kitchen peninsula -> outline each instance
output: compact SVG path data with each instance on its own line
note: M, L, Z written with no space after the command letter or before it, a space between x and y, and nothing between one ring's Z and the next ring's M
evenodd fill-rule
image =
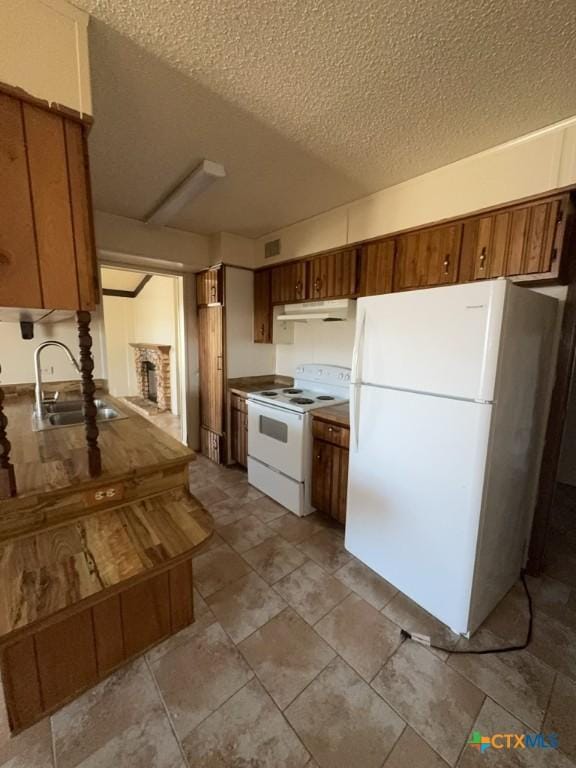
M137 414L107 395L101 397L118 412L119 418L99 423L102 472L96 479L89 474L83 424L39 431L31 431L32 394L21 393L5 396L4 411L8 421L18 496L0 501L0 567L3 587L0 599L0 662L11 731L18 731L56 709L147 648L193 622L191 557L213 533L210 517L188 490L188 463L194 459L193 452Z

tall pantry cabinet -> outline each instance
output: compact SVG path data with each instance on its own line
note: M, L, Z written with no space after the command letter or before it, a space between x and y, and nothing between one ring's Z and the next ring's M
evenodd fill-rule
M232 420L236 415L227 401L227 383L229 379L274 374L275 358L274 345L262 342L262 338L254 340L255 317L254 312L254 296L259 290L259 286L254 284L254 274L251 270L225 265L217 265L196 274L196 290L199 363L200 417L200 441L201 453L216 463L223 464L229 463L233 449L229 439Z

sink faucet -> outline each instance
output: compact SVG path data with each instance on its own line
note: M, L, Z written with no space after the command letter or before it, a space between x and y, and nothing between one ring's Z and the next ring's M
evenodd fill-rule
M79 373L81 372L80 366L68 346L61 342L53 340L48 340L37 347L34 353L35 377L36 382L35 393L36 406L35 407L36 415L39 420L43 419L45 415L43 401L42 382L40 360L40 354L45 347L54 346L62 348L67 354L71 362Z

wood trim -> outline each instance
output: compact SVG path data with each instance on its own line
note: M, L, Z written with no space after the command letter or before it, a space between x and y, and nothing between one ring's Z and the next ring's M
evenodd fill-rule
M43 110L54 113L67 119L76 121L88 129L93 125L94 119L91 115L81 113L69 107L34 96L20 87L10 85L0 81L0 92L28 103Z
M141 292L148 282L152 279L153 275L151 274L146 274L133 291L115 289L110 289L102 288L102 295L107 296L130 298L136 298Z

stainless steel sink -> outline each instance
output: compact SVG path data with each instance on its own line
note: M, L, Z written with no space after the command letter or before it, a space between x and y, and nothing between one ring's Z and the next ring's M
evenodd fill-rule
M38 420L35 416L33 422L33 428L38 431L59 427L72 426L83 424L84 420L82 407L83 403L81 400L69 400L67 401L49 403L45 405L46 415L43 420ZM105 421L126 418L126 416L108 404L105 400L97 399L95 403L97 410L96 421Z
M46 414L52 414L69 412L82 411L83 401L79 399L75 400L69 400L45 403L44 406ZM107 403L104 400L98 399L94 401L97 408L99 409L108 407Z

